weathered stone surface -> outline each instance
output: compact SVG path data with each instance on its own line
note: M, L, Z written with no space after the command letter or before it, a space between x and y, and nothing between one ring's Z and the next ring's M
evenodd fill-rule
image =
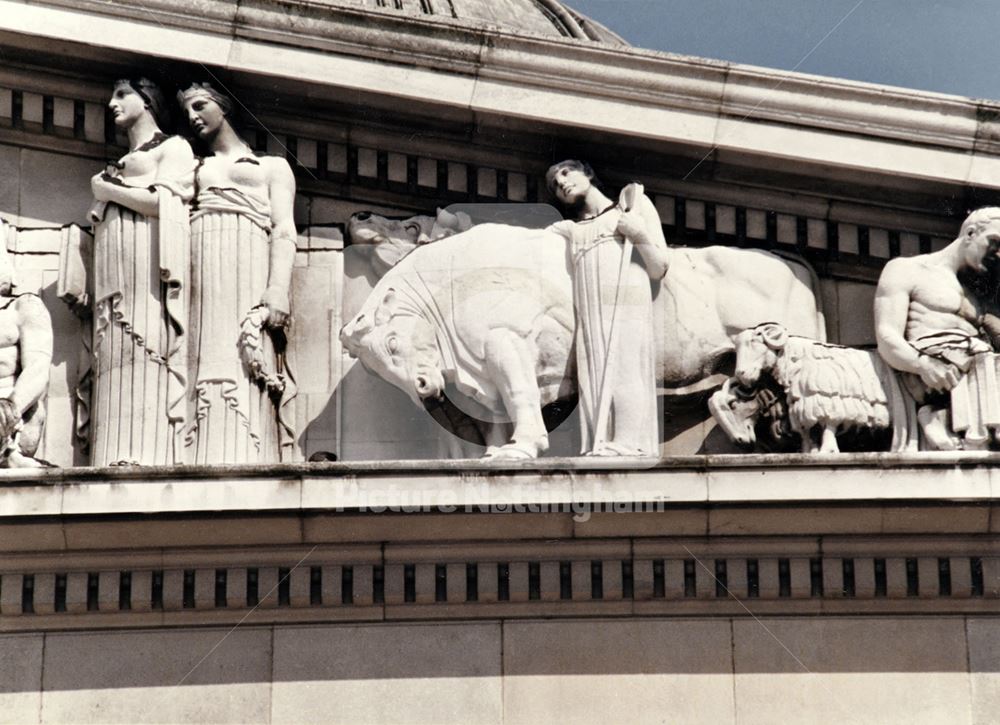
M735 696L738 722L769 723L778 721L903 722L926 723L970 721L969 680L966 655L964 624L960 619L937 618L831 619L765 619L761 622L748 619L734 621Z
M94 172L92 160L31 149L22 149L20 164L19 207L19 225L27 227L56 227L73 222L85 227L90 223L86 216L92 202L89 181Z
M601 620L553 623L537 622L508 622L504 629L504 707L505 723L550 722L554 723L649 722L735 722L729 622L653 620L630 622Z
M18 635L2 634L0 638L0 678L0 723L20 723L39 722L41 707L43 635Z
M0 216L13 224L17 224L20 207L20 150L15 147L6 145L0 145L0 168L4 168L4 173L0 175ZM0 96L0 108L4 99Z
M837 297L838 343L856 347L873 345L876 341L872 316L867 312L873 308L874 290L870 285L841 281L837 285Z
M968 643L972 706L972 722L978 725L993 722L1000 707L1000 625L1000 620L994 617L969 618L966 627L966 634Z
M274 683L272 691L272 722L375 723L502 723L501 648L499 624L475 624L403 625L282 628L274 633Z
M47 635L43 685L42 722L213 722L244 723L269 720L271 663L271 633L267 630L243 628L230 633L223 629L53 634Z

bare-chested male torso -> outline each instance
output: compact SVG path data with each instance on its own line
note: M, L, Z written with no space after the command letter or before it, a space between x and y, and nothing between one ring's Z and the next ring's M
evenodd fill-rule
M906 263L907 271L912 274L908 294L909 300L905 328L906 341L914 342L938 335L943 332L957 332L974 338L980 333L975 322L977 314L964 289L954 273L937 265L927 263L921 258L898 260Z

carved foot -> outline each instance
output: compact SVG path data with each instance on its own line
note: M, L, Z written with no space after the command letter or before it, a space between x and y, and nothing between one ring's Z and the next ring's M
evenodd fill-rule
M533 450L513 443L498 447L492 447L488 448L486 453L483 457L484 460L514 460L533 459L538 457L537 450Z
M600 444L584 455L590 456L607 457L652 457L654 454L635 448L612 442L605 442Z
M917 419L929 449L934 450L951 451L960 449L960 440L949 431L948 420L948 409L935 409L928 405L920 408L917 413Z
M532 435L520 436L515 435L507 444L499 446L489 446L483 459L535 459L548 450L549 444L547 433L539 436Z

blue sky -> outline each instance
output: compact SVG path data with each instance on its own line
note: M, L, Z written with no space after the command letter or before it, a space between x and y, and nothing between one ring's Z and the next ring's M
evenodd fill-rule
M801 0L566 0L567 4L610 27L635 46L782 69L797 69L803 72L975 97L1000 100L1000 0L860 0Z

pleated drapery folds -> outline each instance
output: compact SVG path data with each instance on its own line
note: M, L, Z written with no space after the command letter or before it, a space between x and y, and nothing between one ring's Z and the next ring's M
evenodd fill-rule
M952 429L966 440L984 446L1000 429L1000 354L989 352L974 355L966 373L950 393L952 421Z
M618 450L629 455L657 455L659 447L659 418L657 410L652 302L649 276L635 257L628 261L621 276L623 247L615 233L621 211L621 203L600 215L588 220L559 222L548 228L565 237L570 245L573 261L573 292L576 317L576 349L582 445L582 453L605 449ZM610 416L606 417L602 431L597 429L601 396L610 396ZM612 326L617 326L616 342L612 343ZM622 418L627 415L631 418L627 431ZM619 348L614 355L608 344L617 344ZM628 395L628 409L623 401Z
M185 417L186 357L184 323L187 291L186 278L189 245L186 201L191 191L168 184L157 184L159 219L151 219L115 204L108 204L95 229L93 266L94 310L91 365L90 440L92 465L99 466L123 463L161 465L181 462L181 435Z
M283 394L270 392L253 378L240 356L239 341L241 324L249 311L258 305L268 282L270 255L270 233L258 224L251 215L202 208L191 217L192 281L190 357L191 384L189 393L193 414L186 437L187 459L189 463L263 463L281 461L283 446L291 443L292 430L279 414L284 404L295 395L291 387ZM272 371L279 368L272 337L265 333L261 337L263 361Z

